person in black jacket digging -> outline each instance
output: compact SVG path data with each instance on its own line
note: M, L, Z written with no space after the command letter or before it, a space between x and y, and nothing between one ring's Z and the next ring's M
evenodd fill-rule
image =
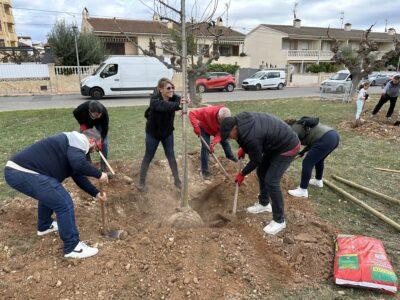
M236 175L235 182L240 185L246 176L257 168L257 172L260 190L259 201L246 210L250 213L273 212L273 220L263 229L266 234L276 234L285 228L286 224L284 218L284 200L280 185L281 178L291 163L301 147L300 142L297 136L287 124L278 118L272 115L257 113L242 112L234 117L229 117L224 119L221 125L221 134L222 140L229 138L235 139L241 148L238 150L238 158L244 158L246 152L249 156L250 160L243 170Z
M175 112L182 109L180 105L184 102L179 96L174 93L174 85L168 78L161 78L158 83L157 88L151 98L149 108L145 111L145 117L147 118L146 129L146 136L145 140L146 146L145 154L141 164L139 186L139 190L144 190L147 172L150 164L157 150L159 143L161 142L163 146L165 154L168 160L174 179L175 186L180 189L181 187L181 181L179 177L177 165L174 152L174 135L173 137Z
M105 158L109 157L108 156L108 136L109 122L109 118L107 110L103 104L98 101L94 100L90 100L83 103L76 108L73 112L74 116L80 125L81 132L94 127L101 133L102 142L99 150L104 154ZM105 162L101 158L100 165L100 171L107 171ZM88 158L90 161L90 157L88 153Z

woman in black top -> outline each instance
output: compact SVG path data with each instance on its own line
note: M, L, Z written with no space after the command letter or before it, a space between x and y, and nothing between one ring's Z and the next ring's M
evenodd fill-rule
M161 142L163 146L165 154L168 160L174 179L175 186L181 189L181 182L179 178L178 170L174 152L174 136L173 138L175 111L181 110L181 105L184 101L179 96L174 93L174 85L168 78L161 78L158 83L155 93L152 95L149 108L146 111L145 116L147 120L146 127L146 151L141 165L139 187L143 191L145 186L146 175L150 164L157 150L159 143Z

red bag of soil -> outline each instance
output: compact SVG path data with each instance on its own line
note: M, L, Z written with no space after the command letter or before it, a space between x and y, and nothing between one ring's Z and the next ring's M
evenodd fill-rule
M336 245L336 252L334 264L334 280L337 285L341 285L367 288L380 290L389 293L397 293L397 277L384 249L382 242L380 240L368 237L348 235L338 235Z

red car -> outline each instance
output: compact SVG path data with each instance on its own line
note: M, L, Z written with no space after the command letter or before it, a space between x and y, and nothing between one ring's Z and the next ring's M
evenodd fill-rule
M210 90L225 90L229 92L232 92L236 86L236 81L234 77L230 74L226 72L209 72L203 77L196 80L196 86L197 90L201 93L203 93Z

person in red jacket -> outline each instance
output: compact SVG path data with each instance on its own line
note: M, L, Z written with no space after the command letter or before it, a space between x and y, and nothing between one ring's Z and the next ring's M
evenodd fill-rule
M230 110L222 105L210 106L192 110L189 114L189 119L194 129L196 135L203 138L209 146L212 154L216 144L220 143L224 151L227 158L233 161L237 162L236 158L233 154L228 140L224 141L221 141L220 130L220 125L224 118L232 116ZM201 153L201 170L203 178L206 180L210 178L210 173L208 169L208 162L209 152L202 142ZM210 145L210 136L215 136L212 140Z

